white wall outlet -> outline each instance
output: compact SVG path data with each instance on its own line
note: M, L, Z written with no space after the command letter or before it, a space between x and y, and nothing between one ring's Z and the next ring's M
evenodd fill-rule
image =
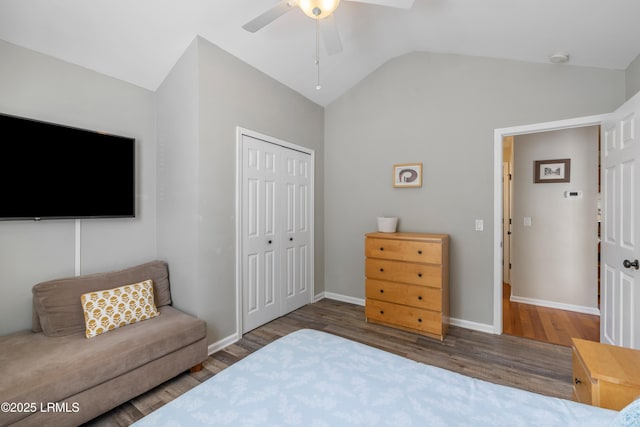
M524 224L522 224L526 227L531 227L532 225L532 218L530 217L524 217Z
M481 219L476 219L475 222L475 231L483 231L484 227L483 220Z

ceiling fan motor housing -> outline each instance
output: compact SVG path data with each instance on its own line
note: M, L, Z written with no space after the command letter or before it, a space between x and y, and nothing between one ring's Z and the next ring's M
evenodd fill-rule
M341 0L299 0L298 5L303 12L308 16L314 19L320 19L325 18L331 15L337 8Z

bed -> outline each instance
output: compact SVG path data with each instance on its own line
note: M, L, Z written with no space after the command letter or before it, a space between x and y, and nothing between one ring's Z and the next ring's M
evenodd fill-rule
M276 340L226 369L135 423L135 427L152 426L186 426L209 425L248 426L404 426L546 426L609 426L618 418L618 412L494 384L414 361L362 344L319 331L303 329Z

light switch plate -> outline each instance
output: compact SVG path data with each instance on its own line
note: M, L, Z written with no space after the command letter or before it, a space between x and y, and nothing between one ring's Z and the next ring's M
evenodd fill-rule
M484 228L483 221L482 219L476 219L475 222L475 230L478 231L483 231Z

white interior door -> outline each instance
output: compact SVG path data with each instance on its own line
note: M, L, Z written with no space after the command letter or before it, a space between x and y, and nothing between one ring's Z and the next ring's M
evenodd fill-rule
M311 270L310 249L311 234L310 229L310 175L311 168L309 155L293 150L283 150L283 157L285 168L282 186L284 193L283 214L281 216L284 223L282 241L283 251L282 262L283 282L282 291L283 309L285 313L292 311L308 303L311 298L309 276Z
M241 288L242 332L247 332L310 302L312 294L313 256L312 234L313 228L312 208L313 204L313 160L309 154L242 133L240 138L241 194L239 244L242 248L240 252L241 264L239 269Z
M510 274L511 270L510 245L511 247L511 174L509 162L504 162L503 165L503 279L504 283L511 284Z
M601 341L610 344L640 349L640 273L638 264L640 257L640 215L638 211L640 200L640 140L637 127L640 114L640 92L624 104L611 115L610 119L603 122L601 130L602 150L602 169L601 182L603 194L603 214L604 222L601 226Z
M276 146L244 135L242 143L243 173L242 192L242 224L243 242L242 265L243 333L280 316L280 310L278 294L280 278L280 263L278 247L280 242L277 236L278 229L277 225L278 213L276 209L278 202L277 186L278 172Z

